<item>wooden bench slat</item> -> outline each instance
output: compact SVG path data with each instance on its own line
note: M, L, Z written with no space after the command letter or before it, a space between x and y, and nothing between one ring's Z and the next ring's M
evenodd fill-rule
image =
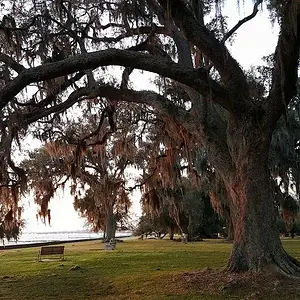
M61 259L64 259L64 246L42 246L40 250L39 251L38 257L38 261L41 261L41 256L46 255L59 255L60 260Z

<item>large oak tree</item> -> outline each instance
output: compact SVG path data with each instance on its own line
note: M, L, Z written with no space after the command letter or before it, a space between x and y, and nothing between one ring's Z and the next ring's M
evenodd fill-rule
M106 118L111 119L115 108L120 101L146 104L153 107L158 115L173 124L185 141L189 135L207 150L209 162L224 186L234 229L234 244L228 267L230 271L251 270L257 271L271 266L287 274L300 275L300 265L286 253L282 246L275 222L276 216L271 186L268 159L271 137L278 121L295 95L300 42L300 1L258 0L254 2L254 12L230 30L219 30L215 25L225 21L220 14L208 23L204 23L204 15L209 16L215 4L219 5L221 1L197 0L171 0L53 1L40 1L14 1L3 17L0 28L1 32L1 84L0 97L1 135L0 148L1 186L12 187L24 183L24 173L11 159L11 146L30 125L40 121L54 121L66 110L77 103L92 99L109 99L109 111ZM230 53L225 43L242 24L254 18L262 2L267 4L272 13L280 22L280 32L273 58L273 64L270 76L270 88L261 93L255 93L244 71ZM176 81L181 89L185 105L179 105L164 94L151 91L137 91L129 88L128 81L134 69L140 69L152 72ZM107 74L113 69L107 67L115 65L124 67L120 84L107 80ZM11 194L12 204L15 197Z

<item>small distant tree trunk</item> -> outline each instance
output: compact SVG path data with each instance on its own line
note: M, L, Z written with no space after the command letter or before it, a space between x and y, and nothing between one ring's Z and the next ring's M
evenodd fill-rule
M171 224L169 229L171 230L169 232L170 240L174 240L175 227L174 224Z
M164 237L168 234L166 233L162 234L161 233L160 239L164 239Z
M291 238L294 238L296 233L296 230L295 219L293 219L293 225L290 232L291 236Z
M113 213L112 208L111 210L107 215L106 232L106 240L115 239L116 227L116 222L115 217Z
M178 207L174 203L174 216L173 218L176 224L180 231L182 239L182 242L187 243L188 241L188 232L187 228L184 223L182 219L182 216Z
M195 224L194 219L191 214L190 212L189 217L189 221L187 229L188 234L187 239L188 242L190 242L194 240L196 236L195 231Z

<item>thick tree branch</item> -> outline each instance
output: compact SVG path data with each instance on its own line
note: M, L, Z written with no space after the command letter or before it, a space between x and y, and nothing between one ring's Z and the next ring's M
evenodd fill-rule
M44 65L28 69L22 72L13 80L2 88L0 92L0 109L2 110L7 104L14 97L24 88L31 83L47 80L84 70L90 69L94 69L100 66L117 65L127 67L131 67L157 73L163 76L176 80L193 88L213 101L214 101L228 110L233 110L228 99L228 92L219 84L208 77L207 73L203 73L176 63L169 60L142 53L138 53L126 50L108 49L106 50L77 55L58 62L44 64Z
M280 35L277 44L274 56L274 64L272 80L272 84L268 99L265 103L265 110L269 112L269 115L272 120L274 125L285 110L290 101L296 94L297 89L296 85L298 78L298 70L300 47L300 1L290 1L285 7L283 18L281 25Z
M123 101L135 103L143 103L153 107L158 111L160 115L168 116L172 116L176 121L182 124L186 127L190 127L189 129L194 132L197 130L198 134L200 134L196 128L194 128L195 124L192 120L193 116L186 110L175 105L164 97L157 93L152 91L137 91L126 89L119 89L109 86L99 86L93 90L95 91L92 94L93 97L95 95L114 99L118 99L119 101Z
M152 91L137 91L126 89L119 89L109 86L98 86L96 87L87 87L78 89L72 93L70 95L67 100L57 105L55 105L47 109L42 108L24 115L24 119L27 125L37 121L51 114L63 111L69 108L77 102L81 100L86 96L91 98L98 97L105 97L109 99L118 99L118 101L123 101L135 103L143 103L153 107L162 115L167 116L172 116L176 121L180 123L192 132L196 132L200 134L198 129L193 121L194 116L189 112L182 108L176 106L171 102L162 96Z
M188 9L186 4L181 0L159 0L159 2L168 14L170 14L172 18L177 25L183 32L188 40L200 49L211 61L219 72L223 83L230 89L230 98L232 102L233 110L238 113L246 113L255 109L254 104L251 103L247 83L244 74L236 60L231 56L227 48L221 41L217 40L213 34L195 18L193 13Z
M7 65L12 69L18 73L20 73L25 70L27 69L22 65L17 62L9 56L3 53L0 53L0 61Z
M195 123L192 120L189 112L176 106L164 97L152 91L137 91L125 89L119 89L109 86L100 86L92 88L88 87L78 89L72 93L70 95L66 101L46 109L42 108L33 111L24 115L24 122L28 125L37 121L51 114L64 111L85 97L91 97L93 98L99 96L114 99L118 99L119 101L123 101L135 103L143 103L153 107L161 114L171 116L177 121L186 125L190 130L199 134L198 129L190 127Z

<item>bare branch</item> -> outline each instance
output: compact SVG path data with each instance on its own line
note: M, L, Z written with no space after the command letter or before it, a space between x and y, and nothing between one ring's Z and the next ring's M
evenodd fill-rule
M101 30L102 29L105 30L111 27L123 28L124 26L123 24L115 23L112 22L108 23L104 25L99 26Z
M223 43L233 34L245 23L249 21L254 18L257 14L259 10L258 11L258 7L261 3L262 5L263 0L256 0L258 1L254 4L253 11L252 13L241 20L223 37L222 41Z
M35 104L35 99L34 97L29 100L29 101L23 103L15 100L14 103L20 106L24 106L39 107L44 107L50 104L55 100L59 93L66 90L69 87L84 76L87 75L83 72L80 72L75 75L69 79L56 86L51 92L51 94L39 102Z
M154 27L156 28L151 27L147 27L131 28L130 31L125 32L115 37L98 37L86 36L86 37L94 42L95 42L116 43L122 40L122 39L136 35L145 34L149 34L152 32L154 32L158 34L162 34L166 35L167 31L166 31L165 27L157 26Z
M151 174L145 179L140 183L136 184L133 186L126 188L124 186L124 189L130 192L131 192L136 189L139 188L140 188L146 184L148 180L149 180L154 176L157 169L157 167L155 167L155 168Z
M122 76L121 87L120 85L121 89L128 88L128 84L130 75L133 71L135 69L128 67L126 67L123 71Z
M88 134L82 138L82 140L86 140L98 134L99 134L100 131L103 125L107 111L107 107L102 111L99 123L97 127L94 131L89 134Z
M34 110L34 111L24 115L24 120L27 125L31 124L41 119L54 113L58 113L64 111L69 108L76 103L83 97L89 93L90 89L88 88L82 88L76 90L72 93L69 96L67 100L57 105L55 105L47 109L43 107L39 109Z
M103 135L102 139L95 142L93 142L86 145L88 146L103 145L107 140L112 133L112 131L108 131Z

